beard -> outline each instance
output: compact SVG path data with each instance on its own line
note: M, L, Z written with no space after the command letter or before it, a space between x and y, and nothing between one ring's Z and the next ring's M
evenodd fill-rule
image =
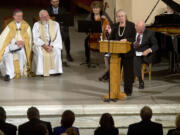
M41 21L43 25L49 24L49 21Z

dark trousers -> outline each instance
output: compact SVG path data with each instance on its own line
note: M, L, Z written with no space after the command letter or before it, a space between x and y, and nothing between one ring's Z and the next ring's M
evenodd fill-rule
M85 52L86 62L89 63L90 61L90 48L89 44L90 36L88 35L85 39L84 48L85 46Z
M126 55L121 55L122 60L121 65L122 63L121 67L123 67L124 71L124 92L127 94L132 94L133 88L134 79L133 64L133 58L132 56L128 57L125 57L128 55L124 54Z
M68 37L61 40L64 42L66 53L68 56L70 53L70 38Z
M143 63L147 64L152 63L151 58L147 56L134 56L134 74L138 77L139 81L140 82L144 81L142 79L142 72L141 74L142 65Z
M71 50L70 46L70 42L69 29L68 27L62 27L61 30L62 40L64 43L65 48L66 52L66 55L69 55L70 53L70 48Z

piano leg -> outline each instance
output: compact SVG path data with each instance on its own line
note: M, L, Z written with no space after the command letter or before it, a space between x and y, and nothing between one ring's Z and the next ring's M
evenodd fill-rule
M170 72L172 73L176 73L178 69L178 60L177 62L178 55L177 57L178 53L178 37L176 36L172 36L173 48L173 50L170 56Z
M173 64L173 67L172 72L175 73L177 72L178 68L178 59L177 61L178 55L177 57L178 53L178 37L176 36L172 36L173 48L173 56L172 54L173 58L173 62L172 60Z

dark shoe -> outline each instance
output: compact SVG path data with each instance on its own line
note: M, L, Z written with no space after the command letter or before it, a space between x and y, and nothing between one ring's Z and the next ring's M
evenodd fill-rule
M66 54L68 55L66 57L69 62L73 62L74 61L70 54Z
M4 81L10 81L10 76L9 75L5 75L4 77Z
M63 74L59 73L55 73L57 74L51 74L51 76L61 76Z
M139 89L144 89L144 82L140 82L142 83L139 83Z
M101 77L100 76L99 81L104 81L103 77Z
M109 74L107 74L104 78L105 81L108 81L109 79Z
M126 93L127 96L132 96L132 93Z
M65 62L62 62L62 63L64 67L68 67L70 66L66 63L68 62L63 61Z
M109 80L109 72L106 72L103 76L99 78L99 81L105 81Z

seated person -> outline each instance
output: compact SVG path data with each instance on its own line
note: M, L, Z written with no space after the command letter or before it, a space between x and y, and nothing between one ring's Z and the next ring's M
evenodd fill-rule
M153 114L151 108L147 106L146 106L142 108L140 112L140 114L142 121L134 124L132 124L129 126L127 135L163 135L163 131L162 126L161 124L153 122L151 120Z
M73 128L76 130L77 135L81 135L79 133L79 129L75 127L73 127L73 124L75 120L75 116L74 112L71 111L71 110L67 110L63 112L61 122L61 126L57 127L54 128L53 135L60 135L64 133L68 133L66 131L68 130L66 129Z
M37 135L36 133L38 132L37 129L37 127L40 125L38 124L43 125L44 125L46 130L47 128L48 130L49 135L52 135L52 130L51 123L49 122L44 121L40 120L40 115L39 110L35 107L30 107L27 112L27 117L29 120L30 121L26 122L19 126L18 131L18 135ZM39 132L43 133L44 131L45 134L44 129L41 125L39 128L42 128L43 131L42 132L40 130Z
M39 14L40 20L40 21L35 23L33 27L33 50L34 54L33 59L33 65L32 69L35 74L38 75L48 76L51 74L60 74L63 72L62 67L61 53L62 47L62 40L59 26L58 22L56 22L50 19L48 12L45 10L41 10Z
M176 128L175 129L171 129L169 130L167 135L173 135L174 132L180 132L180 114L178 115L177 115L175 123L176 124Z
M135 27L136 29L136 39L133 45L135 53L134 60L134 71L136 76L138 77L139 81L139 89L144 89L144 81L142 79L141 67L143 63L152 63L152 53L153 53L158 50L158 46L157 41L154 35L154 32L149 30L145 28L145 23L143 21L139 21L136 25Z
M104 24L104 26L112 24L112 22L108 15L105 13L103 13L103 9L102 5L100 1L93 1L91 4L91 11L92 9L91 15L90 13L86 19L88 21L96 22L101 21L102 25L102 28ZM90 49L91 51L90 44L91 39L94 43L96 41L98 42L100 38L100 33L94 33L90 35L89 33L85 39L84 45L85 47L85 52L86 62L84 63L88 64L89 67L91 62L90 59ZM106 39L106 35L102 35L102 38L103 40ZM104 31L104 29L101 30Z
M6 112L3 107L0 107L0 132L1 130L3 134L8 135L16 135L17 127L16 126L6 122Z
M115 127L113 118L111 114L107 113L106 113L102 115L100 121L99 120L100 127L99 127L95 130L94 135L118 135L119 133L118 129L116 128Z
M19 10L21 9L16 9L13 14L13 16L14 20L9 23L0 36L0 59L1 67L0 65L1 72L4 77L5 82L6 81L10 81L10 79L16 78L20 78L21 75L30 75L31 59L31 29L29 25L26 21L23 20L23 11Z

